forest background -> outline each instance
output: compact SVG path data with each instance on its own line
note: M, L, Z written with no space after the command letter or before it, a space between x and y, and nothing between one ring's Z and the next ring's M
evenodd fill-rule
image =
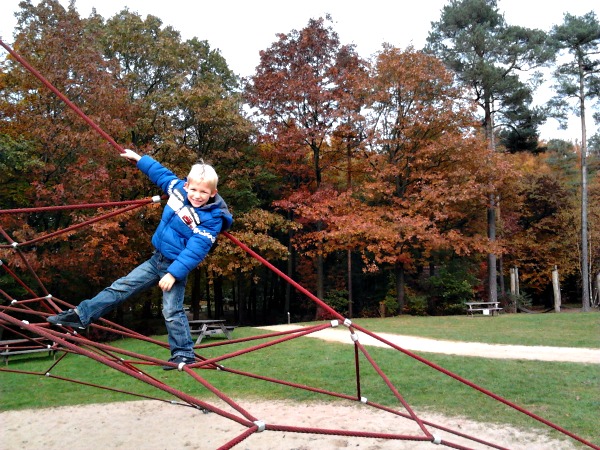
M204 40L182 40L179 32L152 15L145 18L126 10L106 19L95 13L86 18L52 0L21 3L13 48L120 144L152 156L182 177L199 158L214 165L220 175L219 190L235 217L231 233L347 317L371 317L386 314L463 314L465 301L498 298L508 312L516 305L547 307L553 304L551 270L559 270L563 303L597 305L598 291L592 282L600 272L598 188L599 135L587 139L583 120L581 143L539 139L538 128L549 116L562 120L598 103L600 26L594 13L570 17L546 32L507 25L493 0L450 1L432 27L425 49L384 47L369 60L358 55L353 46L340 42L330 17L311 19L304 29L283 33L262 54L255 74L243 80L230 70L225 59ZM0 209L124 201L150 197L161 193L17 61L6 54L0 64ZM22 249L53 296L78 304L133 268L151 253L150 239L163 209L155 204ZM315 305L223 237L206 260L191 274L187 298L194 316L225 317L244 325L325 318ZM0 215L0 226L19 243L87 220L110 208ZM131 301L114 313L116 320L152 333L150 318L160 318L159 289ZM532 95L540 80L534 73L544 67L556 73L555 99L542 107L532 107ZM25 269L7 245L1 246L0 258L16 270ZM507 285L509 267L519 270L519 296L512 294ZM11 277L0 275L3 290L19 292ZM589 263L583 277L582 247L589 251ZM581 304L584 285L592 291L591 302ZM583 247L581 230L584 219L589 230ZM583 82L584 91L572 90L573 80ZM582 215L582 193L590 198Z

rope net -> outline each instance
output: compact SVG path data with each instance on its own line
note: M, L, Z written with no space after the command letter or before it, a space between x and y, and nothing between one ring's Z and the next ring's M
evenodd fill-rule
M1 352L13 353L37 351L54 353L55 357L44 371L25 371L4 366L0 371L44 377L110 391L129 396L165 402L178 406L191 407L199 413L214 413L239 424L242 431L221 445L219 449L233 448L255 433L268 432L304 433L416 442L459 449L478 448L504 449L501 445L422 418L403 396L398 385L405 376L419 377L418 373L389 376L384 368L391 355L387 351L384 358L376 356L361 343L361 333L379 341L397 357L407 358L498 402L591 448L600 448L573 433L414 353L383 338L343 317L320 299L283 273L227 231L221 234L267 267L320 307L327 311L334 320L306 327L195 345L195 363L176 367L199 387L195 396L177 382L169 384L157 374L157 367L170 364L161 355L168 355L168 343L142 334L104 318L92 324L82 333L68 327L50 325L46 320L48 316L76 306L50 293L28 260L35 251L34 244L53 239L65 233L72 233L99 221L160 201L160 197L123 202L0 210L0 216L21 216L54 209L109 208L113 210L58 231L19 242L0 225L1 247L11 260L0 260L0 271L11 278L23 294L9 293L0 288L0 298L5 299L0 308L0 331L18 338L2 342ZM218 386L219 377L233 376L294 390L304 391L312 395L357 404L367 412L374 409L388 413L399 421L405 421L412 425L411 433L385 433L359 429L356 424L341 423L338 429L297 426L293 417L289 417L289 423L276 423L267 417L256 417L228 392ZM348 364L354 376L348 380L349 392L340 392L327 388L318 373L305 373L301 357L286 353L286 364L295 364L302 377L274 378L268 374L267 349L284 347L286 343L331 328L346 328L349 342ZM120 389L69 376L68 366L78 360L72 355L78 355L137 380L150 389ZM100 129L10 48L0 41L1 45L62 99L104 137ZM108 333L140 342L141 351L127 350L91 337ZM363 379L366 372L375 373L378 385L364 384ZM254 372L244 368L243 358L252 358L257 368ZM35 285L30 287L20 272L26 273ZM387 396L393 397L395 408L383 399ZM110 143L122 153L121 147L109 138ZM310 357L326 359L327 355L313 355ZM22 250L33 246L30 254Z

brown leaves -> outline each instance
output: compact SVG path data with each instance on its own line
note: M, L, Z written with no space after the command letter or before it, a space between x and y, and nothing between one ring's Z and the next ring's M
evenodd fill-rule
M284 219L280 215L254 208L251 212L235 217L236 228L235 237L268 260L285 260L288 256L288 249L282 245L280 241L274 237L298 228L298 225ZM216 246L209 255L206 262L209 266L209 270L221 275L233 275L239 272L250 272L256 267L260 266L259 262L249 256L242 250L224 237L220 237Z

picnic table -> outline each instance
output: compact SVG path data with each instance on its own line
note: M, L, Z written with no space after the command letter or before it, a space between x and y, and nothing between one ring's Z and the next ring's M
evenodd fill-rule
M224 335L228 338L226 339L231 339L231 334L235 328L235 326L227 325L225 320L219 319L210 319L206 320L189 320L191 335L199 334L195 344L195 345L199 345L205 336Z
M44 352L48 352L48 355L54 356L57 350L57 346L53 342L40 338L33 338L31 339L20 339L0 340L0 354L6 366L8 364L8 360L11 355L18 355Z
M473 316L475 313L480 312L484 315L489 315L493 316L494 314L498 315L503 308L499 307L499 301L492 302L482 301L480 302L467 302L467 315Z

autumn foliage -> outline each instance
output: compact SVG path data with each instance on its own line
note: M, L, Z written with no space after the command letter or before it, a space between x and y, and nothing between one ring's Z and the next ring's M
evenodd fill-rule
M565 278L577 273L575 221L576 193L570 186L573 180L553 164L553 150L537 155L490 152L468 95L439 60L412 47L402 50L386 44L372 60L361 59L353 46L341 43L328 18L312 19L304 29L282 34L263 52L255 74L243 82L229 70L224 59L203 40L182 41L178 32L150 15L145 20L127 9L107 20L95 14L86 19L50 0L35 7L28 3L21 8L14 48L121 145L151 154L184 178L191 163L201 158L215 166L220 175L219 191L234 212L234 235L323 298L353 298L353 315L377 315L382 301L394 312L445 313L443 301L430 295L427 306L416 306L415 299L428 296L426 279L449 267L461 267L453 275L468 273L473 295L483 295L485 255L491 252L503 257L507 266L519 265L526 287L544 303L551 266L560 266ZM77 116L10 56L4 58L0 75L0 208L9 208L109 202L149 197L159 192ZM149 241L161 211L156 204L111 218L25 250L45 284L60 296L79 302L127 271L151 252ZM312 306L226 239L220 239L206 261L194 272L188 295L196 315L201 301L212 305L208 314L224 315L227 298L232 300L237 321L247 323L281 320L289 311L297 318L313 318ZM18 216L0 215L0 226L16 240L23 241L81 222L108 210L77 209ZM486 229L486 212L491 194L499 198L499 239L490 242ZM156 295L141 300L150 314L159 308ZM10 258L11 250L3 249L2 260ZM351 306L337 303L344 314Z

